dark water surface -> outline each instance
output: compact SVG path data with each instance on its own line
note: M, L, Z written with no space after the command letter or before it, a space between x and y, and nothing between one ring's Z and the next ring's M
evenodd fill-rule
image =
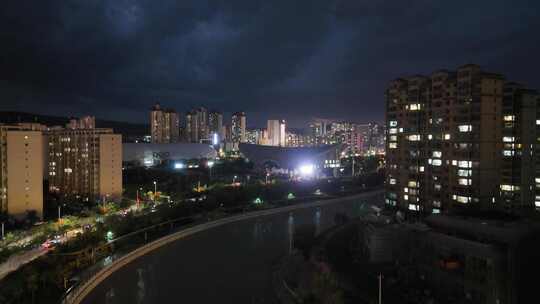
M383 199L382 194L372 194L361 198L347 199L328 205L295 210L241 221L210 229L179 240L164 246L134 261L111 275L104 281L85 299L84 304L105 303L112 304L158 303L278 303L272 288L272 275L276 262L293 248L296 242L304 241L307 233L310 238L335 225L336 214L345 214L350 217L355 217L370 210L369 205L380 205Z

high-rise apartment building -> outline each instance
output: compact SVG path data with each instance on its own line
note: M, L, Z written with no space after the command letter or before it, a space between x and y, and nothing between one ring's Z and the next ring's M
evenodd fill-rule
M217 136L218 141L224 140L223 127L223 117L222 113L215 111L211 111L213 112L210 112L208 118L209 130L210 136L212 137L212 141L217 134Z
M171 109L162 109L159 103L152 107L150 115L151 135L152 143L174 143L178 142L179 138L179 134L180 126L179 116L177 112Z
M464 65L455 72L447 71L438 71L429 76L417 76L392 81L386 92L386 112L387 134L386 154L387 170L387 203L414 211L439 213L447 211L456 206L471 204L479 204L489 207L495 204L498 200L501 177L500 171L502 152L502 123L503 75L483 72L478 65Z
M536 150L536 144L540 135L540 99L537 91L527 89L517 83L507 83L504 88L504 94L502 108L502 156L500 194L500 203L504 209L525 208L530 207L533 200L535 208L540 208L540 171L537 172L536 164L540 164L540 156Z
M47 156L46 176L49 181L49 191L56 192L69 197L73 197L87 201L93 199L116 199L121 197L122 193L122 139L120 134L114 134L111 129L92 128L94 129L52 129L46 132Z
M95 128L95 117L91 116L85 116L78 119L74 118L70 120L68 124L67 123L66 128L73 129L91 129Z
M285 120L268 120L267 125L267 145L276 146L286 146L287 144L286 124Z
M202 107L198 107L195 111L197 114L197 121L198 135L197 142L199 142L203 140L208 140L209 138L208 114L208 112L207 108Z
M185 131L186 141L191 142L197 143L199 142L199 138L198 117L197 112L193 111L186 113L185 126Z
M44 149L42 132L29 130L22 126L0 126L0 211L18 217L24 217L27 211L35 211L38 217L42 218L43 214L43 185Z
M232 141L235 142L245 143L246 141L246 116L244 112L237 112L232 115L231 125L231 129Z

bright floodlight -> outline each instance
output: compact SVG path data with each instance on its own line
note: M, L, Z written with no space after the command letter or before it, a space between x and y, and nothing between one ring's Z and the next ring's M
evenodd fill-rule
M314 166L311 164L307 165L304 165L300 166L299 170L301 174L306 176L311 175L314 173Z
M214 161L208 161L207 164L208 167L211 167L215 164Z
M174 168L177 169L181 169L185 168L185 165L182 163L178 162L174 164Z

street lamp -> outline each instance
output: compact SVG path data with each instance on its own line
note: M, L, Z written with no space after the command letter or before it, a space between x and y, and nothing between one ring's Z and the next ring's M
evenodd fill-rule
M140 191L142 192L142 189L143 191L142 187L141 187L137 189L136 192L136 200L137 208L141 207L140 206L139 190Z
M214 161L209 161L208 160L207 165L209 169L209 180L213 179L212 178L212 168L214 165L215 164Z
M237 183L236 182L236 180L238 177L239 176L235 175L233 177L233 184Z
M153 199L155 205L156 202L157 188L157 182L155 181L153 181L154 187L154 195Z

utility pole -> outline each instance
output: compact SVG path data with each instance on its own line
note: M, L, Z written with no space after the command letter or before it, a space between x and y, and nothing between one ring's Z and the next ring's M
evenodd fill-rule
M352 177L356 176L355 175L355 159L353 155L352 157Z
M61 217L61 205L59 205L58 208L58 220L60 223Z
M1 226L2 240L4 239L4 221L3 223L2 221Z
M154 204L156 204L157 188L157 183L156 181L152 182L154 183L154 194L153 196Z
M379 302L377 303L382 304L382 280L383 276L380 272L378 276L379 294Z

